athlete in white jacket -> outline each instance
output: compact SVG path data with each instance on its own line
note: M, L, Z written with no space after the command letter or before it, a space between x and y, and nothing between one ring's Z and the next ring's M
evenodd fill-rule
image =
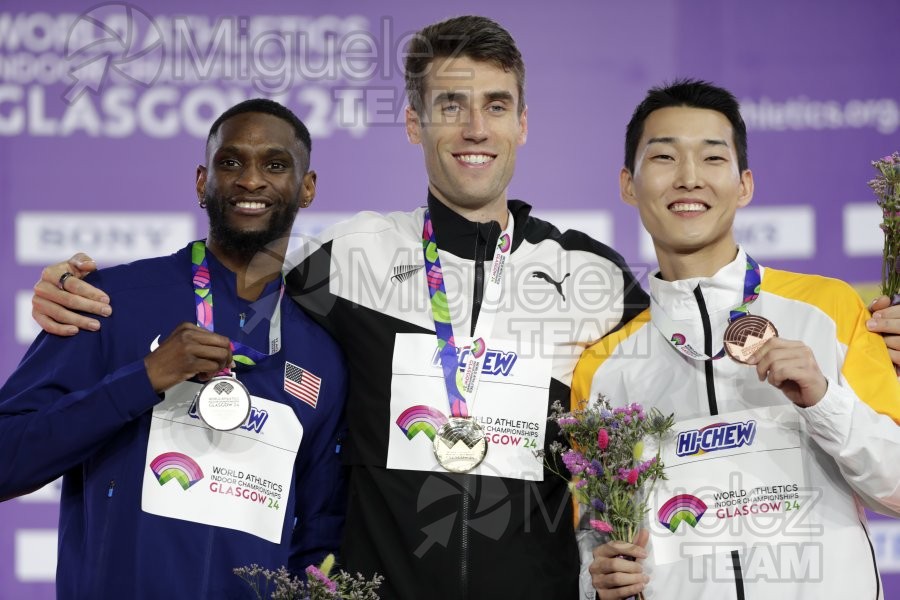
M621 190L624 201L637 207L655 246L661 270L650 278L651 307L616 333L609 335L583 355L573 380L573 402L605 395L617 406L637 402L676 415L675 436L662 450L668 477L651 496L646 528L633 543L612 542L600 545L583 533L583 596L622 599L643 590L645 598L823 599L883 597L862 506L889 514L900 513L900 432L891 417L900 418L900 389L882 337L867 330L868 311L853 290L841 281L762 268L735 244L732 228L735 210L751 201L754 182L746 161L746 131L732 94L703 82L683 81L652 91L636 111L628 128ZM740 346L759 348L742 356ZM746 324L759 323L747 337Z

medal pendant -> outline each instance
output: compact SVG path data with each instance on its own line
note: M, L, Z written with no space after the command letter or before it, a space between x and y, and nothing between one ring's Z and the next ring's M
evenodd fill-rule
M246 387L233 376L217 376L206 383L198 393L195 399L197 414L206 425L215 430L222 431L228 431L236 429L245 423L250 413L251 402L249 393Z
M435 456L439 464L448 471L460 473L468 472L478 466L486 456L487 444L483 428L472 418L451 417L438 431L433 442Z
M724 346L726 351L731 358L738 362L746 364L749 360L762 346L768 339L779 336L777 330L771 321L763 317L749 314L733 320L726 329L724 335Z

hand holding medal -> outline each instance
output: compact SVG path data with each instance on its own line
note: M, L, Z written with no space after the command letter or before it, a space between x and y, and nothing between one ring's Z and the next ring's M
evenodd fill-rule
M760 381L766 380L772 385L782 391L788 399L801 408L808 408L818 403L827 391L828 383L821 371L811 349L802 342L774 337L767 341L748 358L747 364L755 365Z
M232 353L228 338L206 330L192 323L182 323L143 360L154 392L160 393L181 382L196 376L204 381L232 365Z

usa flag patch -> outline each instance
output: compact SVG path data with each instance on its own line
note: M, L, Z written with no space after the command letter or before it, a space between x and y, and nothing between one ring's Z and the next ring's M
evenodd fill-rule
M314 408L316 407L321 385L321 378L306 370L298 366L286 361L284 375L284 390L295 397Z

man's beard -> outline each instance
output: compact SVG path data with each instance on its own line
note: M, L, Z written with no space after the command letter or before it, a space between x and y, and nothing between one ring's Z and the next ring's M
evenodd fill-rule
M234 256L249 262L253 257L278 240L287 236L290 232L299 207L299 203L287 204L279 204L273 207L267 226L264 230L243 231L230 225L226 217L227 199L208 192L204 196L209 222L210 234L225 251Z

